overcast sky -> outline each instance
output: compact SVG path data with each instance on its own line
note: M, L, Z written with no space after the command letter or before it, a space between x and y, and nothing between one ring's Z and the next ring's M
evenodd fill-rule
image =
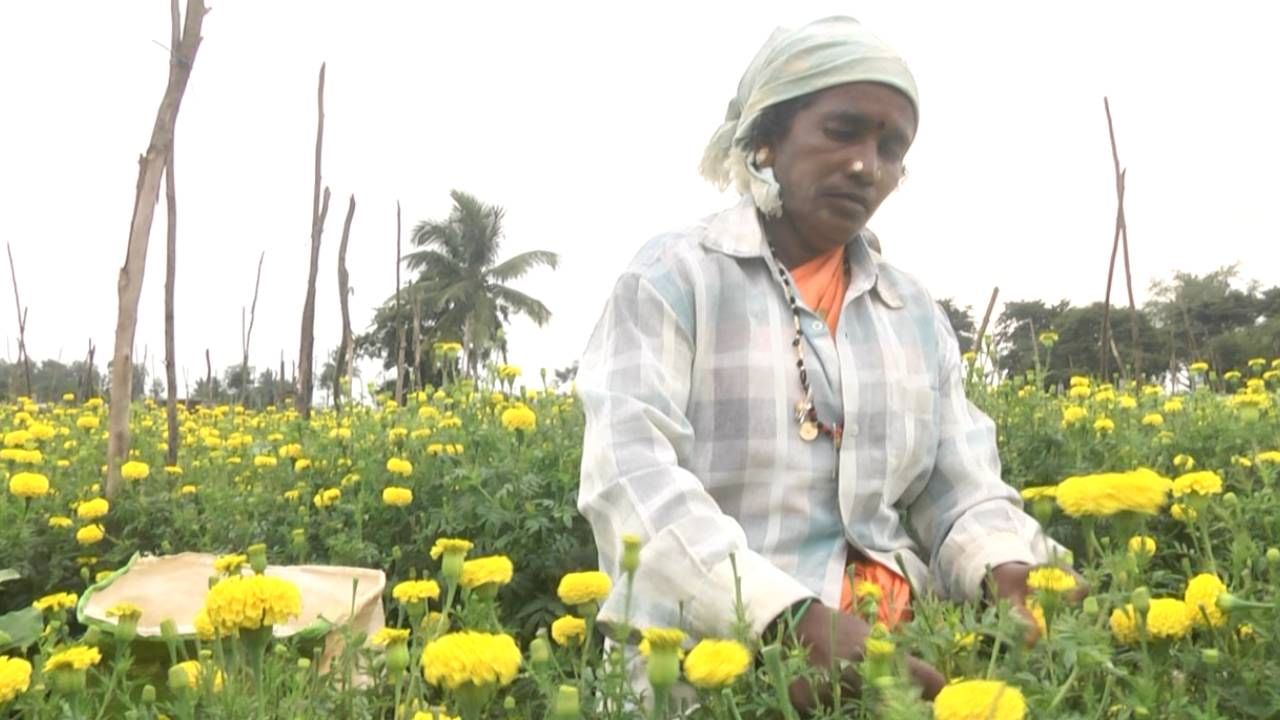
M1280 156L1276 4L1266 3L1046 3L778 2L523 3L209 0L212 8L177 126L179 383L202 376L207 347L217 369L240 361L240 309L250 303L258 254L266 253L251 359L258 367L296 360L308 262L317 70L327 61L324 180L334 194L321 253L316 331L320 360L339 340L336 255L348 194L358 199L349 255L355 332L366 330L373 308L394 291L395 202L402 203L405 237L416 221L447 216L453 187L507 209L503 256L535 248L561 253L558 271L537 270L515 286L547 302L554 319L541 329L521 320L510 329L513 358L536 383L536 369L564 367L579 355L618 273L646 239L733 203L698 177L696 166L748 61L773 28L836 14L852 14L899 49L917 77L923 104L918 138L907 159L911 177L871 221L890 260L923 280L936 297L953 297L980 315L993 285L1003 299L1100 300L1116 209L1102 96L1111 98L1122 162L1128 169L1126 207L1139 303L1153 279L1241 262L1244 278L1280 285ZM145 149L167 76L168 0L0 1L0 216L17 265L31 356L78 360L92 337L104 364L114 339L117 271L124 257L140 153ZM136 345L162 373L164 226L163 198L154 224ZM0 318L7 359L17 359L15 312L6 298Z

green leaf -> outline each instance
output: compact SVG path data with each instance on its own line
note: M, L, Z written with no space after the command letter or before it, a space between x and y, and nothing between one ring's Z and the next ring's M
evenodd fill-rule
M6 642L0 642L0 652L12 648L25 648L36 641L43 629L43 625L41 612L32 607L27 607L19 610L0 615L0 637L7 636Z

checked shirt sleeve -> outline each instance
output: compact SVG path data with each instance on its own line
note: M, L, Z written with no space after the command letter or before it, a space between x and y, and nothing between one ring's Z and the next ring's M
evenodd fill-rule
M699 636L729 636L735 617L735 579L733 559L749 621L758 634L787 607L813 594L761 555L749 549L741 525L721 509L698 478L681 465L692 449L695 434L685 412L689 402L694 353L693 330L672 310L672 305L646 277L629 272L619 280L589 343L578 374L577 388L587 415L578 506L593 528L603 570L612 576L616 588L600 610L601 622L621 622L627 614L625 581L619 567L623 534L635 534L644 541L630 603L630 625L637 627L682 627ZM691 307L683 298L675 298L680 306Z
M910 506L910 520L929 553L931 579L945 595L958 599L976 599L981 596L984 578L989 569L1007 562L1044 563L1066 552L1044 534L1037 521L1023 511L1020 495L1002 480L994 422L965 397L961 360L956 337L944 314L939 309L935 315L936 333L939 339L940 376L939 383L939 444L934 468L925 488Z

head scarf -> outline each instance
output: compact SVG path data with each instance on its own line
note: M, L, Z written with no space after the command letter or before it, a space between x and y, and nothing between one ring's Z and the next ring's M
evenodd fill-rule
M782 210L780 188L770 168L758 168L748 155L753 126L766 108L788 100L839 85L854 82L876 82L890 86L904 93L920 113L915 81L904 61L890 48L853 18L836 16L816 21L794 30L778 27L758 52L741 78L736 96L729 104L724 123L717 129L704 153L700 168L702 175L722 189L733 183L741 194L751 194L757 207L768 215L779 216Z

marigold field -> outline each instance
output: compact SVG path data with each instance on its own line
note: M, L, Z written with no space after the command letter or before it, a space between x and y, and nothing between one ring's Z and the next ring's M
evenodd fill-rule
M680 628L599 628L592 616L601 599L628 589L595 572L591 533L574 509L584 416L571 393L515 386L510 370L409 395L402 407L392 402L319 411L308 421L283 408L204 407L181 411L179 463L165 466L165 408L148 403L135 408L125 490L103 499L106 411L100 398L23 398L0 406L0 479L0 718L618 718L635 717L796 718L785 688L802 673L821 684L794 649L745 636L691 641ZM1027 627L1011 609L917 598L913 620L891 633L877 627L859 668L866 681L858 697L842 692L813 718L1280 718L1280 503L1276 492L1280 467L1280 360L1259 359L1229 373L1194 365L1185 387L1110 385L1078 377L1049 387L1031 377L995 384L971 381L971 397L997 421L1006 481L1022 490L1028 508L1067 548L1092 592L1082 604L1067 602L1075 577L1049 565L1032 573L1040 642L1027 645ZM341 622L331 629L345 649L325 668L313 637L273 637L271 628L300 614L308 595L263 568L298 564L360 566L385 571L386 628L368 637ZM197 618L150 618L126 602L110 609L109 623L84 622L85 591L116 576L137 555L170 555L185 550L219 555ZM954 680L932 704L918 699L902 668L908 653L930 662ZM636 697L618 645L605 643L605 635L641 639L654 697ZM136 637L136 626L168 620L197 630L185 636L170 625L162 638ZM874 617L878 589L861 587L860 610ZM634 568L644 539L629 536L623 566Z

